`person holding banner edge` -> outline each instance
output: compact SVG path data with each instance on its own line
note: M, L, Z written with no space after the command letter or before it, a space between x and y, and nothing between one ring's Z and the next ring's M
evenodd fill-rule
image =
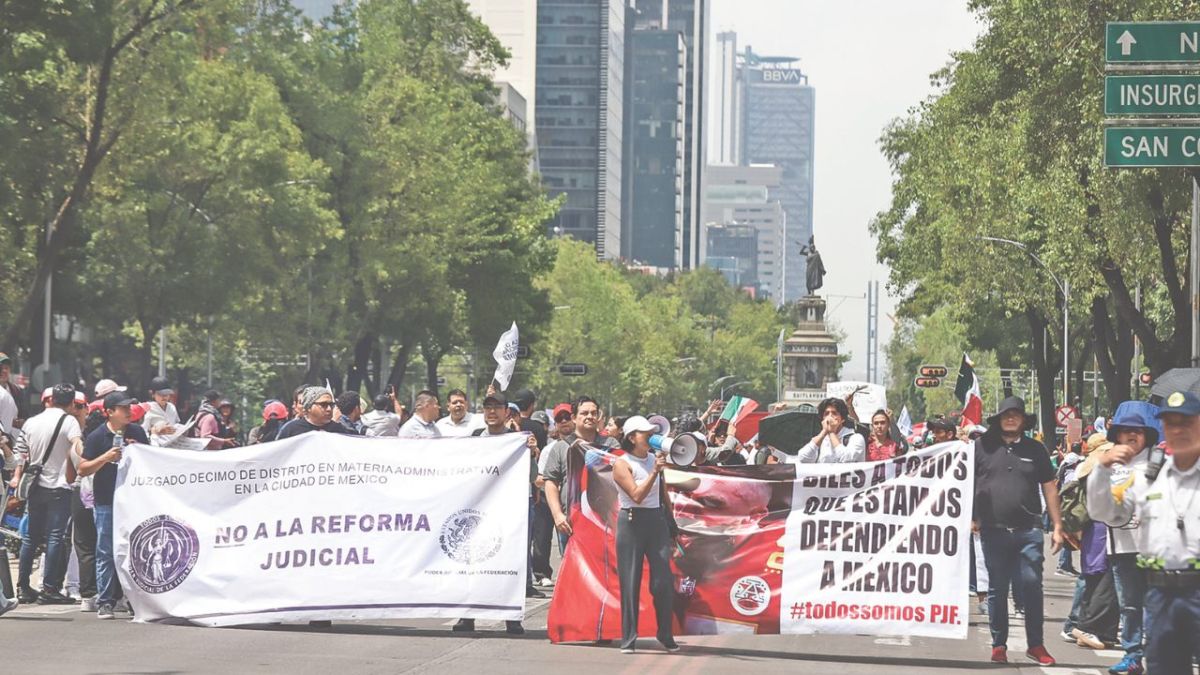
M1013 396L1003 400L996 415L988 419L988 430L975 444L975 489L972 528L979 532L989 578L988 615L992 638L991 662L1007 663L1008 613L1009 586L1020 587L1025 607L1025 628L1029 658L1044 666L1057 663L1044 647L1042 574L1044 535L1040 526L1042 509L1039 489L1043 496L1053 527L1051 552L1055 555L1065 542L1055 472L1045 448L1024 433L1031 425L1023 399Z
M636 415L629 418L623 426L624 439L622 445L625 452L613 466L613 478L618 490L620 510L617 520L616 544L621 595L622 653L634 654L638 632L638 620L643 560L648 561L650 573L650 589L655 610L657 639L669 653L680 650L672 635L672 603L674 591L674 578L670 565L670 549L671 537L664 505L664 484L660 477L666 466L666 455L650 453L649 438L660 430L643 416Z

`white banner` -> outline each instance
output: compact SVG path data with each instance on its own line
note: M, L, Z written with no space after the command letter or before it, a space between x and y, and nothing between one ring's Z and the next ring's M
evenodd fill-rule
M886 388L881 385L866 382L848 381L828 383L826 387L826 396L844 399L852 393L856 392L852 403L855 412L862 423L870 425L871 416L880 409L887 409L886 396Z
M214 452L193 452L139 445L128 448L120 465L114 507L114 545L119 577L140 621L180 620L210 626L289 621L428 618L522 619L528 555L529 454L525 434L453 439L393 439L310 433L282 441Z
M968 604L970 521L973 492L973 445L957 441L934 446L891 460L870 463L798 465L784 541L783 584L780 607L780 633L837 633L873 635L914 635L963 639L967 636L969 613Z

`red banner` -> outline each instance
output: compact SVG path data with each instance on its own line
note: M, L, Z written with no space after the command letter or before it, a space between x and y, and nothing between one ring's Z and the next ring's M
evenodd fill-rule
M675 520L680 530L671 565L675 577L674 634L681 635L729 633L779 633L783 551L780 541L789 512L795 473L792 465L673 468L665 472ZM576 445L570 450L571 484L565 488L573 503L571 518L573 532L565 553L548 618L548 631L551 642L579 642L620 638L620 598L615 541L616 521L619 509L611 468L612 455ZM647 584L643 583L639 616L639 635L655 635L655 619ZM643 571L643 579L648 579L648 568Z

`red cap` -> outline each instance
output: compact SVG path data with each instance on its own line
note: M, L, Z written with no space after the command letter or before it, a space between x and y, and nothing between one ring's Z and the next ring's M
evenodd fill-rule
M561 413L565 411L568 415L572 414L572 405L569 403L560 403L553 408L552 418L557 421Z
M150 406L150 403L136 403L130 407L130 416L131 422L140 423L143 419Z
M288 413L286 406L282 402L276 401L272 401L265 406L263 410L263 418L265 422L271 419L287 419Z

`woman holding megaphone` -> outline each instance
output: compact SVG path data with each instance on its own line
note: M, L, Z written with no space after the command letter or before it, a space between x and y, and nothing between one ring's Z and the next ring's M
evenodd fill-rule
M660 475L667 464L666 453L655 454L651 451L650 438L660 430L643 416L635 415L624 422L622 447L626 454L620 456L613 466L613 478L617 487L620 506L616 536L620 595L622 634L621 653L633 653L638 635L639 600L644 559L648 561L650 573L650 587L657 623L656 637L667 651L676 652L679 648L672 636L672 603L674 581L670 566L670 549L671 539L665 507L664 486Z

